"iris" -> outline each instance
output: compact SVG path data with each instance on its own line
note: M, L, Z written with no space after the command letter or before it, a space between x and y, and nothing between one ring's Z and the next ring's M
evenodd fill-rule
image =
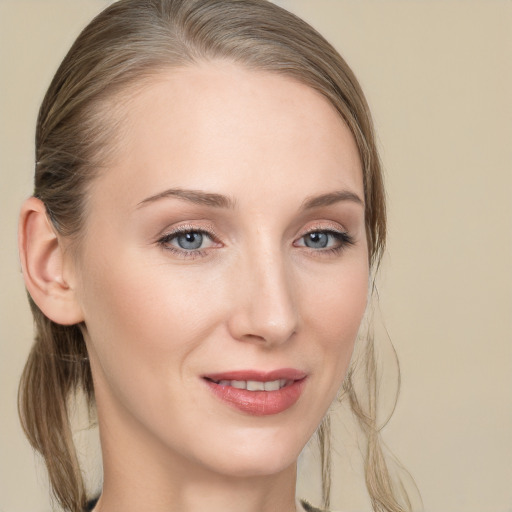
M188 232L180 235L175 238L180 248L188 250L195 250L200 248L203 242L203 236L200 232L196 232L192 231L193 232Z
M304 237L304 243L307 247L314 248L323 248L327 247L329 240L329 235L324 232L314 232L310 233Z

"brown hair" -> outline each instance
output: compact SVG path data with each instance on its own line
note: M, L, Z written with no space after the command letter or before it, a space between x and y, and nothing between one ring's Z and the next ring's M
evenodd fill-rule
M354 135L362 162L366 210L365 214L370 263L374 270L378 266L386 238L385 199L381 171L369 109L357 80L345 61L325 39L301 19L265 0L120 0L103 11L83 30L60 66L46 94L39 113L36 136L35 196L42 200L57 232L72 241L79 242L86 210L87 187L112 152L117 131L113 100L161 70L186 65L202 60L227 59L246 67L285 75L311 87L325 96L341 115ZM45 459L54 496L65 510L77 512L85 507L86 494L71 432L68 407L69 400L78 389L84 392L91 408L95 403L90 367L80 325L62 326L50 321L29 297L36 328L36 338L21 380L19 396L19 408L22 425L32 445ZM388 470L379 441L375 402L377 391L373 345L370 338L366 345L364 364L367 384L365 397L358 396L353 385L353 374L350 370L344 382L344 391L368 441L365 456L366 482L375 511L399 512L411 509L407 494L397 490ZM327 418L318 429L321 449L324 507L329 505L330 477L329 426Z

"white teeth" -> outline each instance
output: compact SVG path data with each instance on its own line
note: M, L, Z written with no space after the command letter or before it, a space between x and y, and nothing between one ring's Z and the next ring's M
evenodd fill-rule
M276 380L274 381L266 382L264 383L264 387L265 391L272 391L279 390L280 388L280 380Z
M245 388L249 391L264 391L265 389L265 384L264 382L256 381L247 381L247 388Z
M287 383L287 379L277 379L279 380L270 381L266 382L256 381L223 380L220 381L216 384L223 386L230 386L234 388L247 390L250 391L276 391L284 387Z

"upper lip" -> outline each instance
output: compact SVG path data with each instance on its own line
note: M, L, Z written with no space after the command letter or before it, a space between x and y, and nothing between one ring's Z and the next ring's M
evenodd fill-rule
M263 371L250 369L244 370L238 370L207 374L203 375L203 378L215 381L229 380L270 382L281 379L292 380L297 381L305 378L308 375L303 371L292 368L283 368L270 371Z

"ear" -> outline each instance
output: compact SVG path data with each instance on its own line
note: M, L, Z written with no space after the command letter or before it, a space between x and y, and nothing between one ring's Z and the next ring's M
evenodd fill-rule
M25 284L28 291L34 301L45 315L51 320L61 325L72 325L83 321L83 315L80 307L76 299L71 272L68 276L68 267L62 242L50 221L44 204L38 198L32 197L24 202L20 215L18 237L19 252Z

